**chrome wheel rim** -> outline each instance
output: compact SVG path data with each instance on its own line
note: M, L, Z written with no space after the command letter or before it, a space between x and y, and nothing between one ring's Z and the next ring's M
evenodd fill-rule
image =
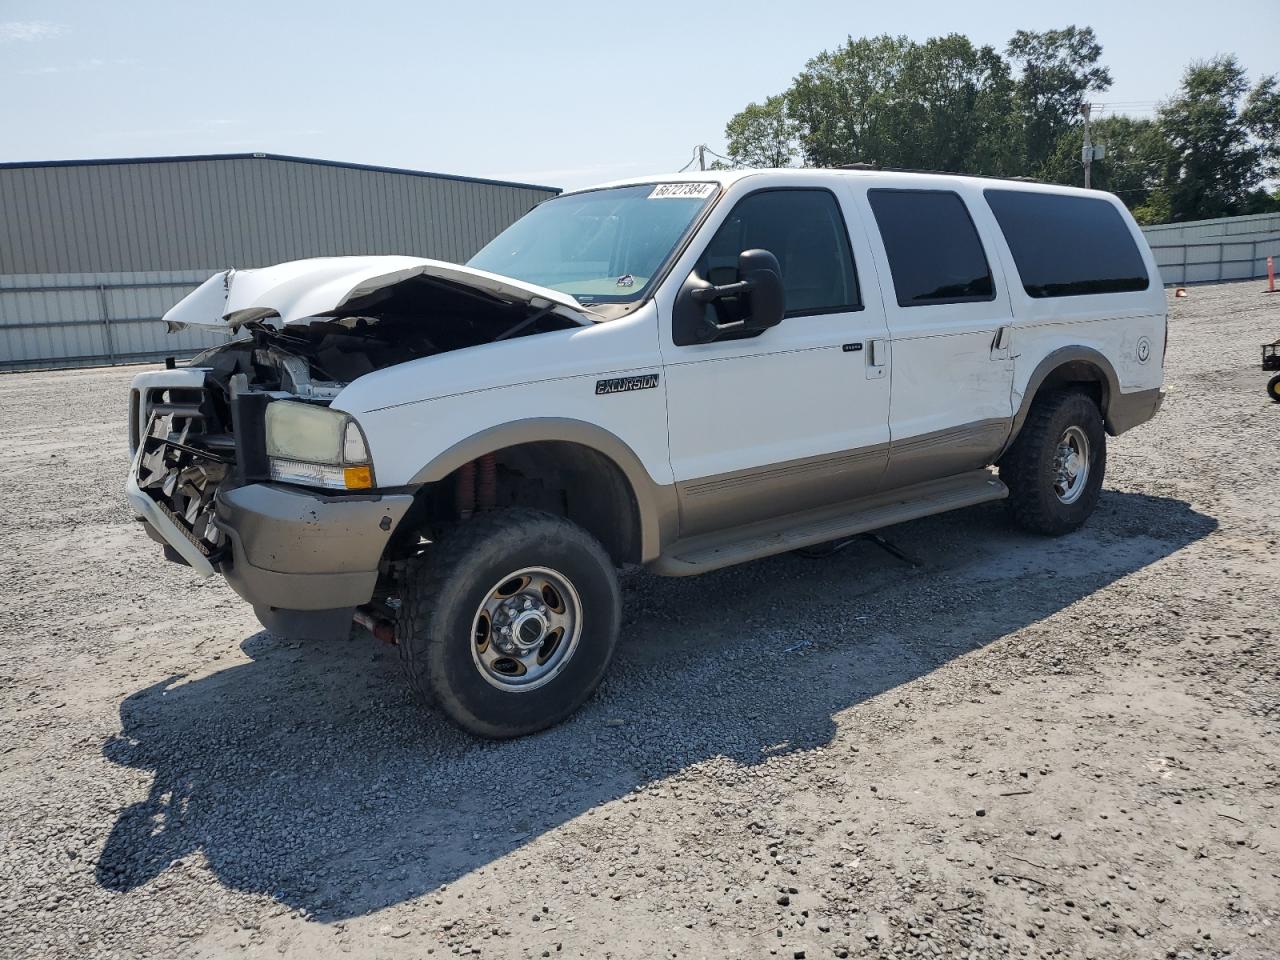
M1083 493L1088 481L1091 465L1091 452L1088 437L1079 426L1070 426L1064 432L1055 451L1054 466L1055 473L1054 492L1060 502L1067 505L1076 502Z
M581 600L571 581L556 571L542 567L529 567L514 572L503 578L488 591L473 620L471 649L475 667L489 684L509 692L526 692L546 684L562 671L574 654L581 631Z

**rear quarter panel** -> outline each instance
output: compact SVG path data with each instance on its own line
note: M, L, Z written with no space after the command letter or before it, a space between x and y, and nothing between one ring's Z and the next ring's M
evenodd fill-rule
M1020 407L1031 377L1041 360L1062 347L1083 346L1098 351L1111 363L1123 394L1162 387L1167 304L1158 268L1143 234L1123 204L1114 196L1096 191L1055 189L1051 192L1106 199L1119 211L1143 259L1149 280L1148 289L1132 292L1037 298L1026 294L1004 235L993 222L992 243L998 250L1006 274L1013 307L1014 329L1013 353L1015 358L1013 393L1013 409Z

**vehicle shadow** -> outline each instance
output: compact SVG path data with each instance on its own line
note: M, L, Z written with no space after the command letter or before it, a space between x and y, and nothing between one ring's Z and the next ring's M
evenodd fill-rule
M1212 532L1217 522L1178 500L1108 491L1086 530L1054 541L1012 531L997 504L918 521L885 532L890 541L922 562L914 569L865 540L821 561L786 555L691 579L668 580L635 573L624 584L626 616L617 658L600 694L564 726L506 744L475 741L416 704L400 676L395 652L361 635L346 644L297 645L260 633L243 642L251 661L191 681L175 677L140 690L121 704L122 731L103 748L112 762L155 772L149 796L119 813L99 858L96 879L105 888L126 893L154 878L179 859L201 851L216 877L231 888L265 894L323 921L360 916L425 893L517 850L531 838L693 763L719 757L744 766L830 743L841 712L1045 617Z

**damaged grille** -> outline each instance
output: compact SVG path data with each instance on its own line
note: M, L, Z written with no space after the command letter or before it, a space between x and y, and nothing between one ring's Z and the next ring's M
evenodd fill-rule
M235 468L235 440L224 428L224 418L220 416L208 391L194 388L165 388L140 398L148 417L141 441L137 480L138 485L204 556L216 561L222 552L224 535L213 523L216 490Z

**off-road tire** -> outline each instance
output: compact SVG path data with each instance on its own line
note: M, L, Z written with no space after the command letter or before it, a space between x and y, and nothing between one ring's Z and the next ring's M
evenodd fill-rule
M596 689L610 661L618 636L621 603L616 570L604 547L586 531L561 516L520 507L481 515L439 532L424 554L407 563L395 633L402 663L414 690L467 732L490 739L509 739L552 727L578 709ZM486 679L472 656L473 625L478 610L495 583L517 570L536 566L554 569L570 581L581 602L582 627L576 647L559 673L537 689L517 691L499 689Z
M1102 415L1095 401L1083 391L1067 389L1046 392L1036 397L1019 434L999 463L999 475L1010 491L1006 505L1014 522L1028 531L1058 537L1080 528L1094 510L1101 490L1106 464L1106 437ZM1058 446L1066 431L1074 425L1083 431L1090 445L1090 468L1083 491L1073 503L1064 503L1055 492L1055 457Z
M1275 402L1280 402L1280 374L1276 374L1269 381L1267 385L1267 393L1271 400Z

